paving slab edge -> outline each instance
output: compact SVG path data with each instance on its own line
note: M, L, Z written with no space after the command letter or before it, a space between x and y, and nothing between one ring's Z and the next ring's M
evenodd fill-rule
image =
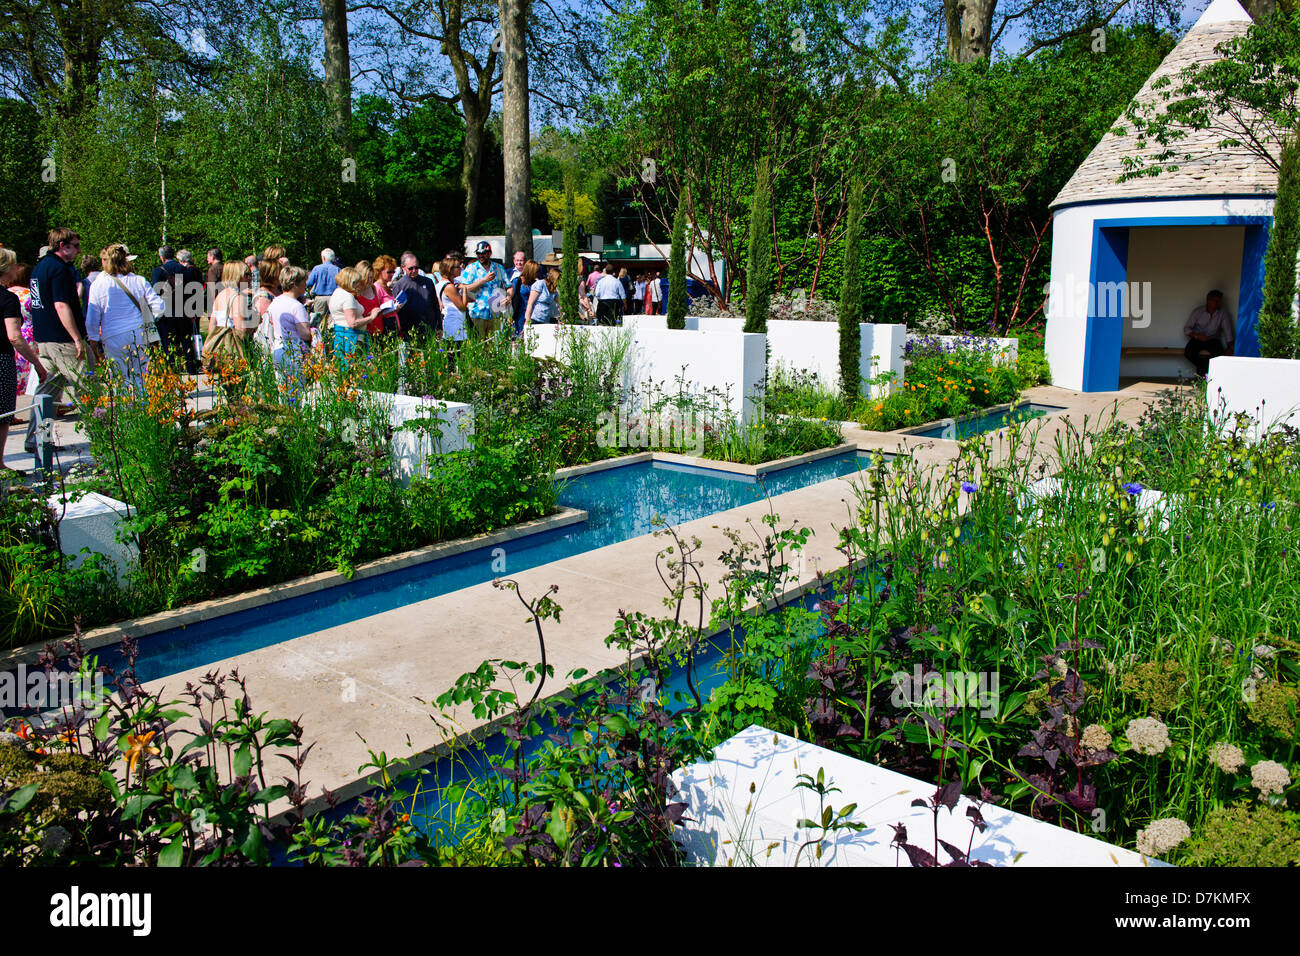
M120 642L125 637L137 638L301 596L388 573L479 548L586 521L589 515L585 510L561 507L554 514L475 536L437 543L419 549L383 557L359 565L351 576L330 570L257 589L157 613L84 632L80 637L83 649L92 650ZM58 643L69 638L65 637L53 641L36 643L0 652L0 670L35 662L48 643Z

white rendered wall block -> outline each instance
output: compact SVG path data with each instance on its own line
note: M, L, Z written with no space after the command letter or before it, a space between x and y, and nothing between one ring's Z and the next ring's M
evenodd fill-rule
M377 399L388 408L390 422L395 430L391 447L397 478L408 485L412 478L427 473L427 460L432 456L466 450L472 445L474 430L473 407L466 403L443 401L428 397L398 395L383 393ZM430 419L437 422L436 430L413 426L409 423Z
M533 325L530 332L535 335L532 354L563 359L570 337L583 336L597 349L606 346L601 340L627 336L629 351L624 386L634 400L644 393L645 386L651 381L668 391L675 390L678 377L683 377L688 391L698 395L712 389L725 394L732 413L739 414L743 423L755 421L759 410L755 399L764 378L766 348L764 335L726 331L706 333L696 330L669 330L655 322L628 321L623 327ZM662 317L627 317L631 319L654 319Z
M1236 415L1243 413L1252 419L1246 433L1253 442L1285 425L1300 428L1300 360L1223 356L1210 359L1207 392L1210 420L1224 434L1236 428Z
M754 725L714 749L714 760L679 769L672 777L688 807L685 826L677 835L689 858L698 865L815 866L910 866L907 855L893 847L894 824L905 824L910 842L933 852L933 818L928 808L910 806L914 799L928 800L936 790L933 783L915 779ZM971 844L971 859L997 866L1140 866L1153 864L1137 853L986 803L980 810L987 825L984 833L974 832L965 810L975 804L963 796L953 811L939 810L939 838L964 850ZM825 786L839 788L826 801L835 810L856 803L849 820L866 826L860 831L838 830L824 838L820 860L813 845L800 850L817 832L797 827L798 821L818 818L820 801L813 791L797 787L801 774L814 778L823 770ZM940 863L950 862L948 854L939 848Z
M839 384L839 327L837 323L793 320L774 320L769 322L767 332L772 364L789 370L813 372L824 386L835 390ZM904 372L902 353L907 330L902 324L880 324L860 323L860 371L863 384L885 372L895 372L895 377L890 385L873 387L872 397L881 397L901 384ZM742 318L723 316L687 316L686 328L707 331L739 331L745 322Z
M117 540L123 522L131 513L131 508L123 502L95 493L88 493L78 500L65 502L57 495L50 498L48 502L59 522L59 536L62 553L69 556L71 567L79 567L86 559L83 549L107 556L116 568L119 578L124 578L129 565L138 559L138 553L134 543L122 543Z

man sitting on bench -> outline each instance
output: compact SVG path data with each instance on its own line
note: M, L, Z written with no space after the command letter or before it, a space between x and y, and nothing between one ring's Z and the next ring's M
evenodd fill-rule
M1234 326L1226 311L1222 308L1223 296L1219 290L1213 290L1208 293L1205 306L1193 310L1184 326L1184 333L1189 339L1183 354L1196 368L1198 374L1203 377L1207 375L1209 360L1220 355L1231 354L1234 335Z

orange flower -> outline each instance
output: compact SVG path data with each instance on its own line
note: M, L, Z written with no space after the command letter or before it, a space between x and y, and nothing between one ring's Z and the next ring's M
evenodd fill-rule
M134 771L137 763L142 754L160 755L160 751L158 747L149 746L150 742L155 735L154 730L142 735L128 735L127 739L129 746L125 753L128 766L128 775Z
M14 729L15 735L25 741L40 739L35 736L32 726L27 721L20 721ZM39 755L45 755L45 750L38 746L34 748L34 752Z

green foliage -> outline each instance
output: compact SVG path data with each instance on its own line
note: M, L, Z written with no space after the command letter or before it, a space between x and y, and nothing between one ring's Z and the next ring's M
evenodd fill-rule
M666 305L667 328L680 330L684 329L688 306L686 286L687 282L685 257L687 204L684 196L674 214L672 236L668 268L668 297Z
M844 249L845 262L841 292L839 316L839 356L840 388L847 400L855 400L860 391L861 379L860 359L861 351L860 307L861 303L861 255L860 242L863 212L862 208L865 186L859 179L852 186L848 208Z
M29 105L16 100L0 99L0 141L7 145L0 157L0 181L5 183L10 195L23 197L23 201L8 204L5 214L4 234L0 239L5 246L14 250L19 261L34 265L39 247L45 244L49 211L56 197L57 181L50 182L46 170L57 176L57 169L51 164L46 164L48 146L38 111Z
M1257 329L1261 356L1267 358L1295 359L1299 340L1293 308L1296 292L1297 258L1300 254L1300 144L1293 133L1282 148L1278 188L1265 258L1265 282Z
M769 157L765 156L759 161L756 181L750 208L749 224L748 261L745 300L746 318L744 330L751 333L766 333L768 312L772 288L771 174Z

